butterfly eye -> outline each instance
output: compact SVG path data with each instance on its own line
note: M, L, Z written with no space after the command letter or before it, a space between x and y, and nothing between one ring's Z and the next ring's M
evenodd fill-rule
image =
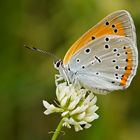
M57 64L56 62L56 67L59 67L60 65L59 61Z
M63 61L59 60L55 63L56 68L60 68L59 67L62 62Z

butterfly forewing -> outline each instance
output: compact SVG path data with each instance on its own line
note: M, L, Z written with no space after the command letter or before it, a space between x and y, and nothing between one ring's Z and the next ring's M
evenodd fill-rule
M63 61L65 66L74 54L80 49L85 46L88 42L93 41L94 41L99 38L106 35L117 35L127 37L131 39L136 45L135 29L133 21L130 15L127 11L123 10L119 10L121 11L117 11L111 14L106 17L96 25L93 27L83 35L80 39L76 41L68 51L65 56Z

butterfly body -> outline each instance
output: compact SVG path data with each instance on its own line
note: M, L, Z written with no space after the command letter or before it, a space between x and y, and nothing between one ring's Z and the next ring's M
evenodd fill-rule
M65 56L63 61L60 61L55 64L61 75L65 80L70 82L77 87L83 87L93 91L96 93L104 94L116 90L123 89L127 88L130 84L133 78L136 73L136 71L138 64L138 54L136 44L136 40L135 27L132 19L129 13L125 10L121 10L115 12L108 16L92 28L86 33L77 41L72 46L68 51Z

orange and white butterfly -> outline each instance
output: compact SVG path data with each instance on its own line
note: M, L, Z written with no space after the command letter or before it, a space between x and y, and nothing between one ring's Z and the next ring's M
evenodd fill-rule
M86 32L81 38L76 41L68 51L65 56L63 60L57 61L54 65L59 71L62 78L79 87L83 87L93 91L96 93L103 94L116 90L123 89L127 88L130 84L134 76L135 76L138 64L138 54L136 40L136 35L134 23L130 15L127 11L123 10L118 11L114 12L106 17L96 25Z

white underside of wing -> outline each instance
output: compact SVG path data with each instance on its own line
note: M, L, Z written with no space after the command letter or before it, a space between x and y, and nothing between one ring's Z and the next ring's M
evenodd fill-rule
M84 46L74 54L71 58L64 66L67 72L65 73L72 83L80 84L80 86L83 86L90 89L97 93L104 94L111 91L116 90L123 89L129 87L130 84L133 78L136 74L138 63L138 55L136 39L136 33L134 24L133 20L131 16L127 11L123 10L119 10L109 15L96 25L94 26L98 28L98 25L103 24L107 21L112 25L117 25L118 21L122 23L122 27L118 27L118 31L123 30L121 29L125 30L125 37L123 36L111 35L102 36L99 38L94 39L96 40L90 42ZM121 85L122 80L121 82L122 77L125 73L126 76L125 66L126 68L128 66L128 62L125 61L128 59L128 55L126 55L126 51L132 54L132 63L131 65L132 69L130 74L128 74L128 78L124 86ZM97 33L102 32L103 28L96 32L95 36L95 38ZM86 53L86 49L90 49L90 53ZM109 38L109 41L105 41L106 38ZM123 50L124 46L129 50L124 49ZM109 45L107 46L105 48L105 45ZM113 51L116 49L118 51ZM69 67L70 71L68 69Z
M72 58L68 66L74 74L75 72L76 74L77 80L81 85L90 89L91 89L97 93L103 94L114 90L124 89L124 87L120 85L122 75L123 75L125 71L125 67L127 66L127 61L126 63L127 56L125 53L124 45L128 50L128 48L132 51L127 53L132 53L133 65L132 70L133 68L132 72L129 77L125 87L126 88L129 86L133 78L136 73L136 71L138 63L138 55L136 46L134 42L130 39L125 37L107 35L109 36L104 36L100 38L93 42L91 42L77 52ZM109 38L109 42L105 42L105 38ZM86 53L86 49L90 49L90 53ZM108 45L108 48L105 47L105 45ZM74 81L73 78L72 81Z

